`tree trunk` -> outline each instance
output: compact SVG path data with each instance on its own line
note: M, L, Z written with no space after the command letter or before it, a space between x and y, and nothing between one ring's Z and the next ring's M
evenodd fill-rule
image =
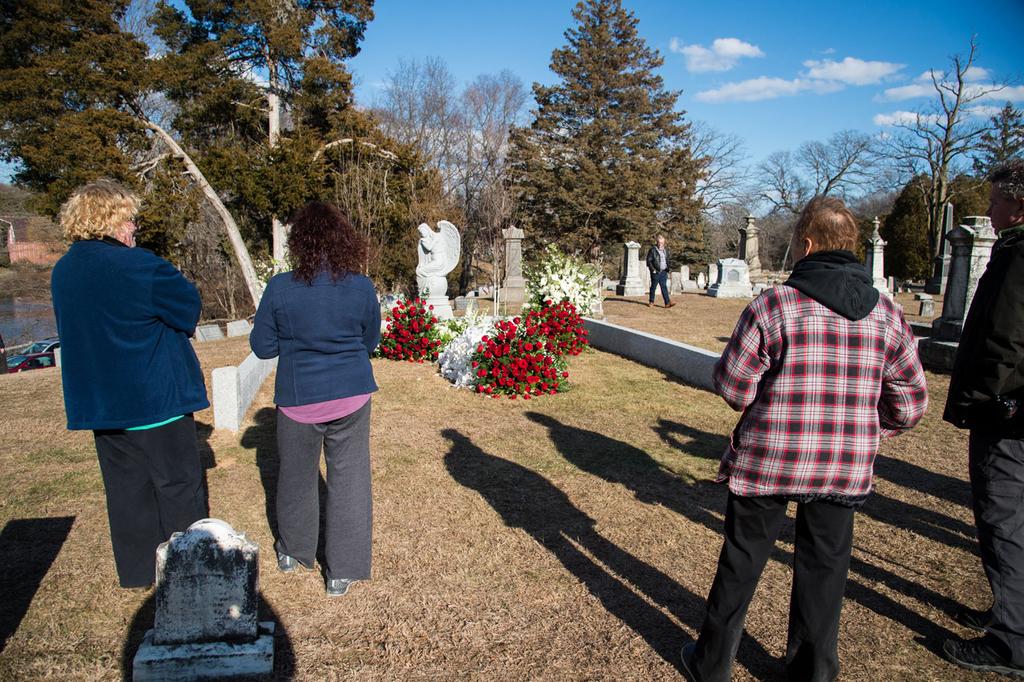
M263 291L263 287L254 268L248 251L235 221L203 174L190 157L171 135L160 126L147 119L141 119L142 124L156 133L182 162L190 175L208 199L222 221L236 257L241 272L255 307L258 307Z
M268 129L269 147L272 149L277 146L280 136L281 113L280 98L278 94L278 81L276 64L269 62L269 85L267 93L268 111ZM275 271L280 271L284 269L284 263L287 256L286 246L287 240L287 233L285 225L284 226L275 214L272 218L272 255Z

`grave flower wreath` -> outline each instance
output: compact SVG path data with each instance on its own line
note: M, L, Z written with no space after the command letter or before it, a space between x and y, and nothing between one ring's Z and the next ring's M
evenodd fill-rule
M433 306L428 306L420 297L408 300L400 300L390 313L386 330L382 335L377 351L380 356L390 359L422 363L426 360L433 361L437 359L441 342L433 332L438 319L432 314Z
M568 383L568 356L579 354L587 344L587 332L583 327L583 321L573 304L565 300L556 305L546 300L541 308L529 311L526 316L496 321L493 333L482 337L471 360L471 367L476 376L475 391L498 398L504 394L512 400L520 396L528 400L533 396L557 393L566 390Z

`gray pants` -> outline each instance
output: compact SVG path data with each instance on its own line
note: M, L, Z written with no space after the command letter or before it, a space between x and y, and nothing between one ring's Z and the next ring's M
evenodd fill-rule
M316 424L302 424L277 411L277 440L280 463L276 503L279 537L275 546L278 551L293 557L309 567L314 564L318 541L320 506L318 487L320 455L323 449L326 457L327 484L325 536L326 574L328 578L365 579L370 578L372 521L372 502L369 446L370 406L369 402L356 412L331 422Z
M1024 665L1024 441L1014 438L1002 438L979 429L970 431L969 462L972 498L982 563L993 594L993 622L988 628L988 637L1001 643L1004 649L1001 653L1008 656L1014 665Z

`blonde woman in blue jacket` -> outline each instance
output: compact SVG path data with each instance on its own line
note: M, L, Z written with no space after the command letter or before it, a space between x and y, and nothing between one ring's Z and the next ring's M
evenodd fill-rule
M316 557L320 508L318 482L321 452L326 453L327 481L324 573L327 596L343 596L353 582L370 578L372 517L369 441L370 395L377 390L369 358L379 341L380 319L379 304L372 282L360 273L366 248L347 218L335 206L313 201L301 209L292 220L288 246L296 269L272 277L259 305L250 337L252 350L259 358L278 358L275 392L278 455L280 462L276 499L278 536L275 546L280 570L289 574L301 566L311 570Z

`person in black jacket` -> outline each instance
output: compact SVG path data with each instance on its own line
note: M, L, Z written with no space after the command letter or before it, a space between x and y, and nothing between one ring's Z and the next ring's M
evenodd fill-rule
M984 634L972 640L946 640L943 648L947 657L959 666L973 670L1024 675L1024 477L1024 160L1016 159L996 168L988 178L992 184L988 214L998 235L988 266L979 283L963 328L943 418L959 428L969 429L969 470L974 511L982 563L994 597L991 609L983 612L966 611L960 615L961 623Z
M659 285L666 308L672 307L676 304L670 301L668 282L668 275L671 259L670 254L665 244L665 236L658 234L656 240L656 244L650 248L646 256L646 265L651 275L651 283L649 293L648 307L653 306L656 289Z

